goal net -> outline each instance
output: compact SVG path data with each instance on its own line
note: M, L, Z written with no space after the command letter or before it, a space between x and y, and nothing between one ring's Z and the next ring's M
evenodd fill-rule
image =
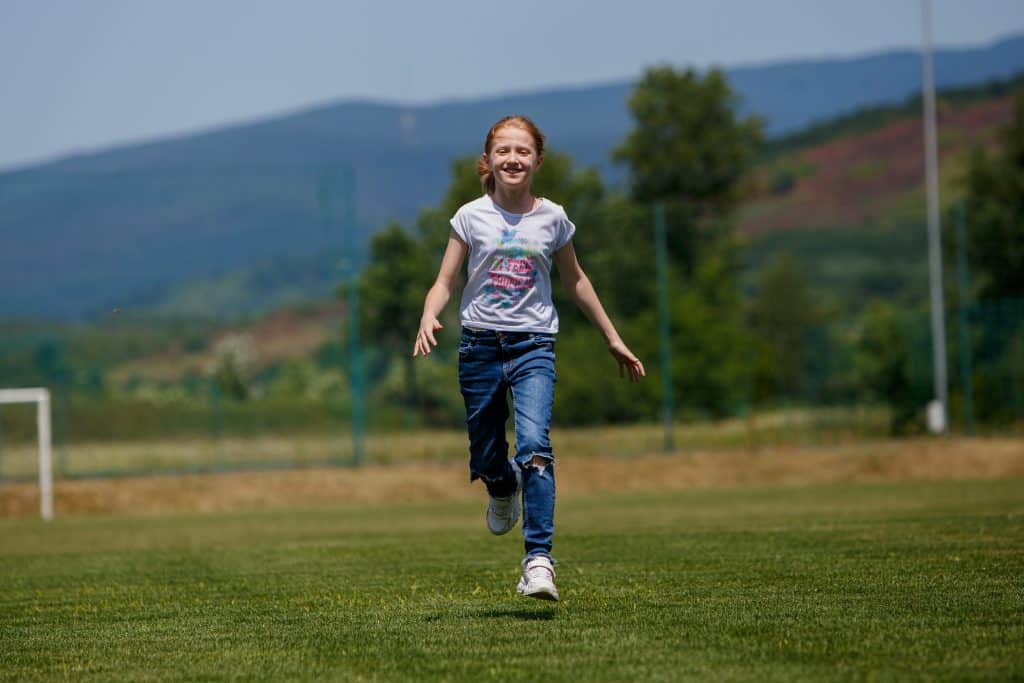
M50 398L48 389L43 388L22 388L18 389L0 389L0 404L21 403L35 403L37 408L37 428L40 498L40 507L42 519L49 521L53 518L53 482L52 471L51 438Z

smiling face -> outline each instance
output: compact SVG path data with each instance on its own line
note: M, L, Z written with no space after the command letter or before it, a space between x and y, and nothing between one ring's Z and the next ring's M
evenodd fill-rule
M487 157L489 169L497 186L513 191L528 189L534 174L539 169L543 158L538 154L533 136L526 129L513 125L505 125L495 132Z

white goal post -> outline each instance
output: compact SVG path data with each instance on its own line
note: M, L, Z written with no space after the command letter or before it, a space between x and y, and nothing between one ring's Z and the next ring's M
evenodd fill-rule
M22 388L18 389L0 389L0 404L19 403L37 403L37 423L39 450L39 471L40 503L41 515L44 520L49 521L53 519L53 486L51 444L51 427L50 398L49 391L44 388Z

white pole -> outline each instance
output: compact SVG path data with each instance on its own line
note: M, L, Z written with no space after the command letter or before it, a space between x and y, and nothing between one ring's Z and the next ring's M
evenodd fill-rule
M923 85L927 215L928 222L931 308L931 323L933 359L934 420L931 426L936 433L946 432L948 395L941 251L935 97L932 56L931 25L932 21L931 0L922 0L924 49L923 54Z
M11 403L37 403L37 428L39 444L39 474L41 515L45 521L50 521L53 517L53 480L52 469L50 395L48 390L44 388L19 388L15 389L0 389L0 404Z
M51 521L53 517L53 487L51 445L50 403L48 391L44 389L37 403L37 418L39 438L39 471L41 516L46 521Z

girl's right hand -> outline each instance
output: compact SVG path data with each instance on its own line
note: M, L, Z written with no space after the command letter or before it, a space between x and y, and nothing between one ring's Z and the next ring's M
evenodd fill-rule
M412 357L419 355L429 355L431 351L431 345L437 346L437 342L434 334L437 330L443 329L443 325L438 321L436 317L430 318L423 318L421 322L414 346Z

